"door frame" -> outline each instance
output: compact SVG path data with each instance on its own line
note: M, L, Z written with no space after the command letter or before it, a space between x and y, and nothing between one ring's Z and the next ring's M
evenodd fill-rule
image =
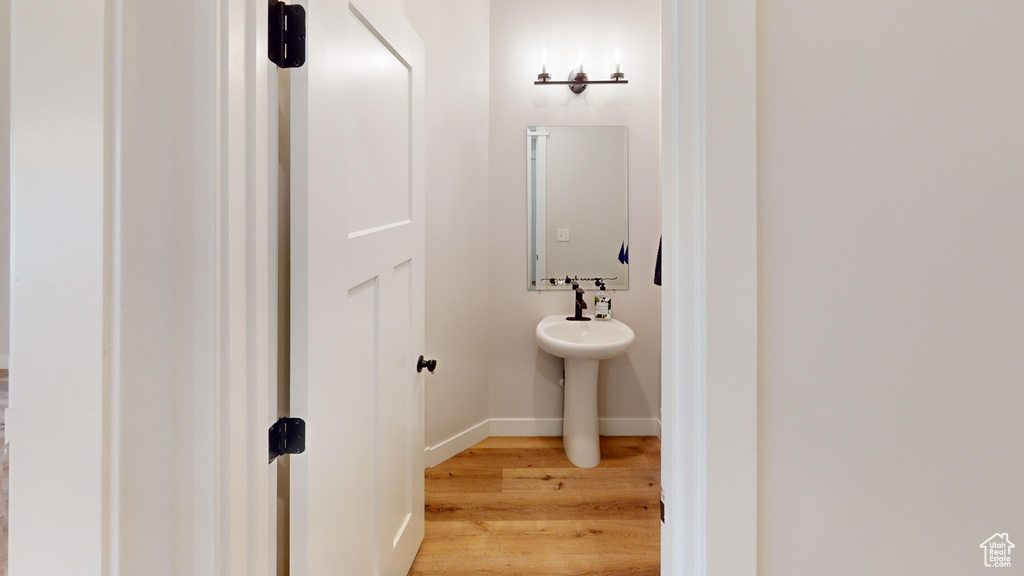
M712 574L755 575L757 568L757 233L756 4L754 0L662 0L662 230L662 485L665 493L666 519L662 532L662 574L701 576Z
M536 138L536 155L533 165L528 165L526 178L527 186L527 214L533 215L527 225L527 254L533 254L533 261L528 264L532 268L533 286L527 281L527 289L542 290L540 271L546 271L546 242L538 242L539 238L546 234L546 210L538 210L538 206L546 206L546 144L549 134L547 127L543 127L543 131L532 131L527 128L527 144L526 157L529 159L534 151L531 146L530 137ZM539 178L534 182L534 174L545 176L544 182Z
M12 450L11 569L14 574L69 573L110 576L131 573L218 576L270 576L275 573L275 469L267 464L267 427L276 416L276 395L269 392L276 375L276 263L268 259L276 244L277 128L277 72L266 56L267 0L186 0L174 3L91 0L70 6L55 0L14 0L12 8L12 173L14 303L12 319ZM130 325L136 337L153 309L174 320L154 325L143 346L122 337L122 327ZM163 95L140 87L140 71L150 68L170 79ZM147 137L159 147L159 159L141 157L125 147ZM130 267L148 254L144 273ZM139 418L139 407L158 418ZM61 142L61 155L53 155L53 142ZM148 136L150 125L166 131ZM65 554L51 553L57 540ZM159 226L174 218L170 231ZM131 457L145 452L148 462Z
M277 259L279 214L278 189L278 68L268 59L267 0L218 0L216 7L216 155L215 290L216 378L214 464L215 539L214 572L217 576L273 576L277 570L277 465L268 463L267 429L278 419L278 339L277 334L280 280ZM196 410L202 409L203 398L196 398Z

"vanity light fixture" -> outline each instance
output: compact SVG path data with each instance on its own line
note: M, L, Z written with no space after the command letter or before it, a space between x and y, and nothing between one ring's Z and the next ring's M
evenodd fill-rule
M621 66L617 58L615 72L611 75L609 80L590 80L583 69L582 60L582 51L580 58L580 64L571 70L566 81L554 81L550 80L551 76L547 73L546 58L546 51L542 58L542 71L537 77L536 85L568 85L571 91L577 95L582 93L591 84L627 84L624 73L621 72Z

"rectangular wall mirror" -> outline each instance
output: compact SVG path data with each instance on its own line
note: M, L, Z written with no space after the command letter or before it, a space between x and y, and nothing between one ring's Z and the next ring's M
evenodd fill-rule
M528 290L565 290L571 287L566 284L552 284L551 279L564 280L566 276L584 278L604 278L608 289L624 290L628 288L628 130L624 126L555 127L533 126L527 128L528 266ZM593 288L593 282L583 282L583 288Z

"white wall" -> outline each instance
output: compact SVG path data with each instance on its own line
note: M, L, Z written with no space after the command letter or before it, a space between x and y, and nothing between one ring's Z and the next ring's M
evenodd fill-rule
M488 277L488 2L481 0L408 0L404 12L426 44L426 141L426 357L438 359L437 372L426 377L426 444L433 447L488 419L487 325L489 301Z
M0 136L0 368L7 368L10 346L10 137L10 7L10 0L0 0L0 45L4 52L0 59L0 134L7 137Z
M12 218L14 222L12 343L17 361L13 363L10 417L12 453L27 455L10 469L10 573L101 575L103 534L104 464L91 458L104 443L105 365L104 357L105 251L104 201L105 197L104 36L102 2L81 3L61 11L42 2L16 1L11 20L19 25L12 34L11 133L13 153ZM61 542L61 554L39 544ZM58 317L62 330L39 330L40 326L54 326ZM68 42L51 42L60 35Z
M827 573L839 576L871 573L953 575L986 573L979 544L997 531L1007 532L1019 547L1024 536L1024 444L1024 145L1023 4L1015 1L935 2L920 0L829 2L787 0L758 3L758 82L760 275L759 282L759 575Z
M660 49L659 3L655 0L624 3L610 0L568 0L554 3L541 0L491 1L490 116L490 250L489 366L491 418L503 419L561 419L563 390L557 384L562 374L562 360L538 350L534 337L535 324L545 315L573 313L573 297L565 292L527 292L527 259L525 126L624 125L629 126L630 250L630 289L613 294L613 314L636 330L636 342L626 355L603 363L599 386L599 415L604 418L657 419L659 402L660 294L652 281L658 242L658 208ZM624 86L591 86L579 97L563 86L533 86L545 49L549 72L555 80L568 75L583 49L584 66L591 78L606 77L614 71L616 50L621 53L622 69L630 83Z

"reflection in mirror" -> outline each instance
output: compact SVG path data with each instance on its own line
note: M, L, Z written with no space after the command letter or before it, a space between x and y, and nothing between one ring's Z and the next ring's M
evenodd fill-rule
M596 127L537 127L527 128L528 194L528 289L533 290L570 289L565 283L551 284L551 278L564 280L566 276L584 278L605 278L608 289L628 289L628 135L626 126ZM594 288L594 282L581 282L583 288Z

